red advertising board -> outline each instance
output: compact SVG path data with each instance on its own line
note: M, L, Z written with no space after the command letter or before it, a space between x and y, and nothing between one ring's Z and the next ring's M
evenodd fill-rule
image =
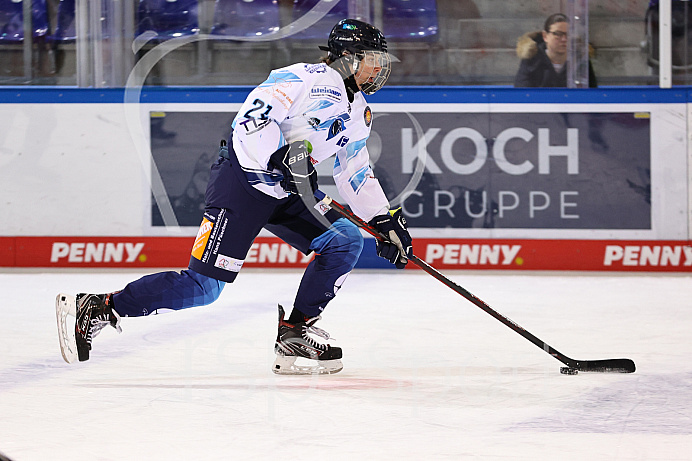
M692 242L684 241L559 240L506 239L414 239L414 253L436 268L454 270L458 269L618 271L686 272L692 272ZM115 267L148 268L187 267L194 237L0 237L0 267L68 267L72 268ZM261 237L256 239L245 260L244 267L290 268L305 267L311 259L278 239L271 237ZM378 260L367 245L357 267L362 268L383 267L370 263Z
M168 267L187 267L195 237L0 237L0 266L9 267L70 267L74 268L109 267L149 267L153 268ZM246 259L245 266L272 267L304 267L311 259L277 238L257 238Z
M684 241L626 241L604 240L520 240L512 239L502 240L416 239L414 249L417 255L438 269L500 269L523 270L568 270L591 271L652 271L681 272L692 271L692 243Z

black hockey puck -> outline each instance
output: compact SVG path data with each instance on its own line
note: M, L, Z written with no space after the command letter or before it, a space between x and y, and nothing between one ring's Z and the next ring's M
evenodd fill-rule
M561 367L560 369L560 373L568 375L574 375L578 374L578 370L576 368L566 367Z

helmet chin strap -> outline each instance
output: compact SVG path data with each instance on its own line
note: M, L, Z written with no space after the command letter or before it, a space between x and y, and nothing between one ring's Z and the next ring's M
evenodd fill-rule
M351 104L354 100L354 96L357 92L361 91L355 79L355 77L353 74L348 77L344 79L344 83L348 99Z

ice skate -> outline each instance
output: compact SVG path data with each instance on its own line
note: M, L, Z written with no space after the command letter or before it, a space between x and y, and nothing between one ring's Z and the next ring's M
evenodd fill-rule
M324 330L314 327L314 323L319 320L319 316L294 324L290 324L284 320L284 309L279 304L279 320L278 333L275 345L276 358L272 369L275 374L293 375L334 374L343 369L341 348L318 342L311 335L316 335L328 341L330 335ZM308 365L297 364L296 360L307 361Z
M106 325L112 325L120 334L120 316L111 308L110 295L99 295L82 293L75 296L60 293L56 299L56 315L59 339L62 356L67 363L73 363L77 358L80 362L88 360L92 340Z

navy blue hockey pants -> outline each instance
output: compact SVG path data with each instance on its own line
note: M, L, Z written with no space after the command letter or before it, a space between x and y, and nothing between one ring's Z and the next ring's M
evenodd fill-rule
M250 186L238 173L239 168L226 158L213 165L206 196L207 209L192 251L189 268L181 271L169 271L148 275L130 283L113 297L115 310L122 316L141 316L168 310L177 310L211 303L218 298L226 283L233 283L257 234L264 227L303 253L315 252L315 257L305 270L293 306L308 317L318 316L336 294L346 277L354 267L362 250L363 239L358 228L332 210L324 216L331 225L326 227L323 220L316 218L299 197L294 195L284 199L276 199L265 195Z
M334 223L330 229L314 240L310 248L316 252L316 256L308 266L303 276L293 305L308 317L317 316L334 296L347 276L355 265L362 248L362 238L357 228L347 221L342 219ZM169 310L176 310L210 304L218 298L226 283L201 274L191 269L179 271L169 271L148 275L128 284L123 290L115 294L113 298L116 311L122 316L141 316Z

